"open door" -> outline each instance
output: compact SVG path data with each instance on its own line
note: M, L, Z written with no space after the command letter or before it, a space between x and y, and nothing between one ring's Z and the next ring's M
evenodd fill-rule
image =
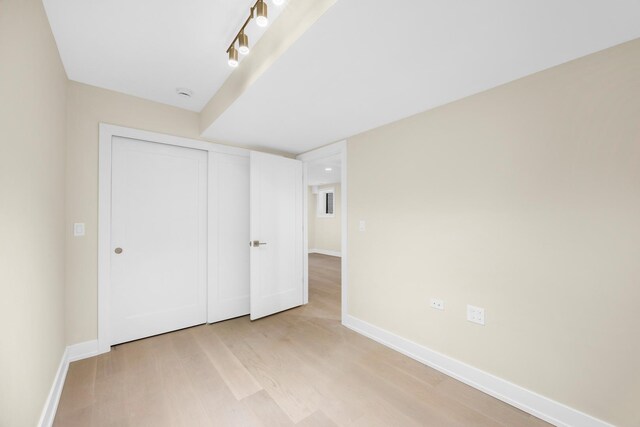
M303 220L302 161L256 152L250 153L250 234L251 238L250 263L250 299L251 311L250 318L253 320L295 307L303 304Z

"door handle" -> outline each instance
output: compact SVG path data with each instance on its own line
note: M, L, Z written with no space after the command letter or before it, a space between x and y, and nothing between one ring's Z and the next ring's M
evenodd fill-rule
M259 240L255 240L251 242L250 241L250 246L254 247L258 247L262 245L267 245L267 243L265 242L260 242Z
M118 247L114 250L115 254L121 254L123 252L122 248Z

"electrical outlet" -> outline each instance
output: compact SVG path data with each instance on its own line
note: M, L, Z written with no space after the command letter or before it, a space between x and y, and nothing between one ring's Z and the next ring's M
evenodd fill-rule
M359 231L362 232L366 231L366 222L364 220L360 220L359 223Z
M431 308L437 309L440 310L444 310L444 301L440 299L435 298L431 298L430 300L430 304Z
M476 307L471 305L467 305L467 319L468 321L482 325L485 325L485 312L484 308Z

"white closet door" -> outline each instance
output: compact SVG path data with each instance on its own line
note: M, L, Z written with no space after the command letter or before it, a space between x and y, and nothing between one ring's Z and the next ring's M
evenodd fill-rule
M207 319L207 156L204 151L123 138L114 137L112 147L112 187L110 316L112 345L204 323Z
M212 323L249 314L250 310L249 269L249 157L215 153L210 153L211 160L210 185L214 202L211 206L210 243L209 268L210 276L208 321Z
M251 151L250 160L250 232L253 245L250 252L251 272L251 320L256 319L303 304L303 216L302 163L296 160Z

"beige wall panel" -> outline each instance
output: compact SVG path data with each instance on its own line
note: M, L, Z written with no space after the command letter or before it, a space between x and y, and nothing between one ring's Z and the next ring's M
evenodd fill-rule
M65 118L66 76L41 1L33 0L2 0L0 4L0 323L2 330L2 342L0 354L0 426L29 427L36 426L64 351L64 240L68 230L64 221L65 197Z
M640 425L640 368L640 317L637 311L640 287L640 40L636 40L351 138L348 143L349 217L349 310L352 315L514 383L609 422L625 426ZM486 327L465 321L466 303L486 308ZM445 300L445 312L429 309L430 296ZM366 232L358 232L358 220L366 220Z
M308 220L308 249L315 249L315 231L316 219L317 199L317 195L312 193L312 188L310 185L308 188L308 204L307 208Z

